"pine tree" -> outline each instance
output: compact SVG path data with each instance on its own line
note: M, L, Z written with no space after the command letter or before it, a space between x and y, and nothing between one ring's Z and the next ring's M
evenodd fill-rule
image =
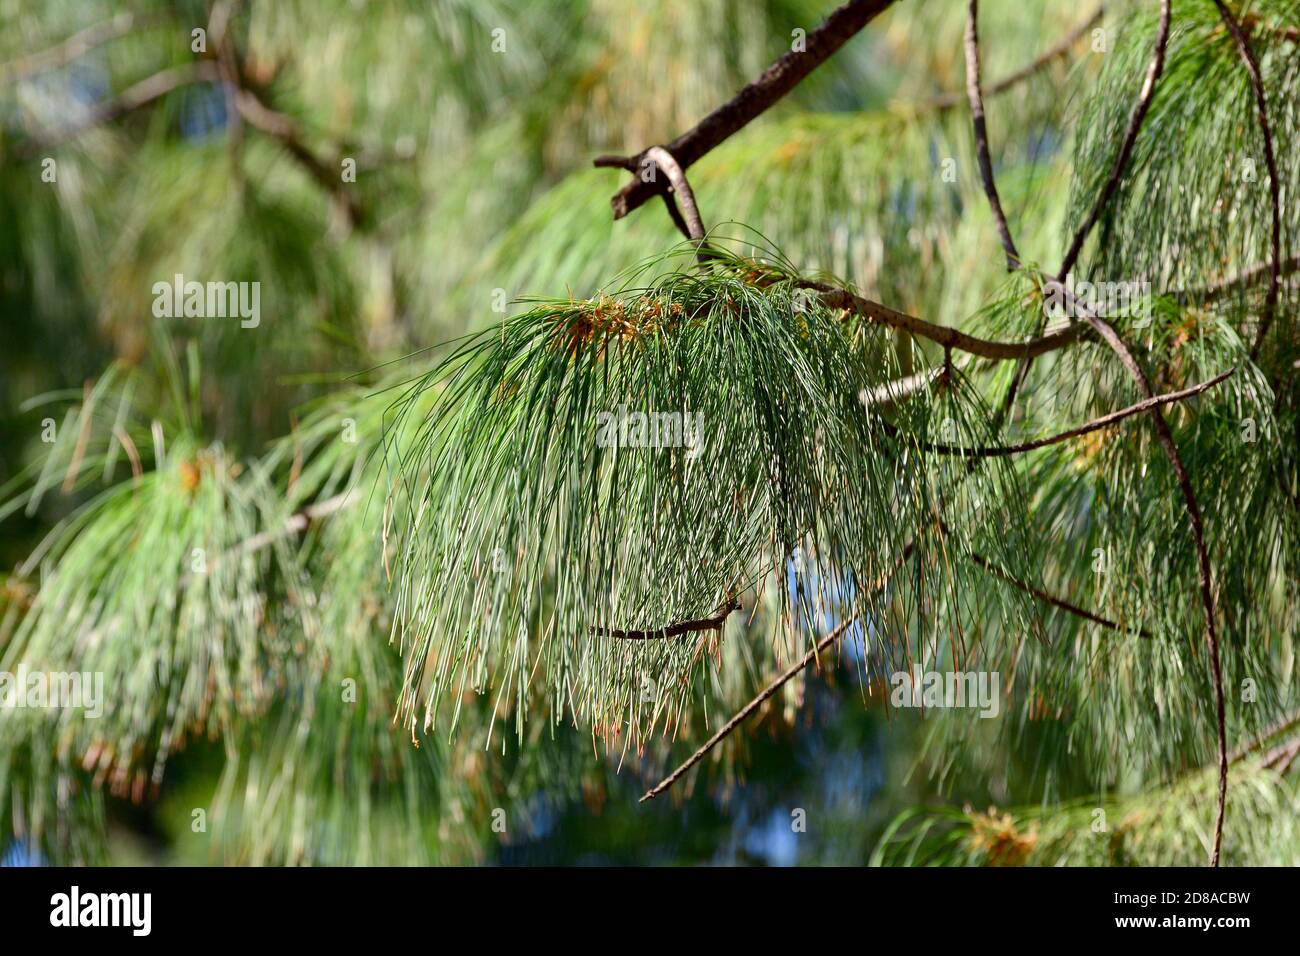
M1296 282L1300 4L1292 0L1134 0L1081 16L1075 5L854 0L833 11L807 1L500 4L145 3L130 12L63 0L0 10L1 234L0 518L6 530L0 661L0 852L67 863L121 858L116 821L144 807L176 860L216 863L420 863L474 861L540 825L539 793L561 793L597 807L625 801L628 778L658 804L704 793L716 808L830 728L795 731L820 701L888 716L892 768L912 771L893 820L836 820L858 863L1295 864L1300 705L1293 690L1300 551L1300 283ZM103 689L95 708L28 706L28 685L74 674ZM944 678L981 700L944 698Z

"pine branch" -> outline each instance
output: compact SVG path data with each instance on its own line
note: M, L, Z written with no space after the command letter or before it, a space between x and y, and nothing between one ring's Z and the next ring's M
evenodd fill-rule
M1076 340L1082 324L1074 323L1057 332L1020 343L992 341L969 335L951 327L935 325L923 319L902 313L838 287L822 282L806 281L801 283L801 287L820 292L819 300L829 308L845 310L875 324L905 331L935 342L950 351L955 350L993 360L1012 360L1036 356L1062 348Z
M705 263L711 257L705 252L706 244L704 240L706 231L691 188L681 167L670 153L662 147L654 146L644 152L645 159L656 169L663 171L669 177L670 187L661 194L672 221L681 233L696 245L698 261ZM627 161L619 157L597 157L594 165L624 167ZM684 217L674 197L680 197Z
M967 82L967 93L971 109L978 163L982 184L994 218L1005 254L1007 271L1012 272L1019 266L1020 258L1009 228L996 185L990 156L983 100L980 84L980 68L978 30L978 0L968 0L967 23L965 37L965 55Z
M1137 101L1131 114L1123 141L1110 175L1102 189L1089 215L1078 228L1057 273L1057 282L1064 282L1075 263L1088 235L1115 192L1126 168L1133 148L1154 96L1156 83L1163 71L1171 15L1170 0L1161 0L1161 12L1152 59ZM1000 429L1011 409L1032 365L1033 356L1028 356L1020 362L996 415L995 428Z
M1158 80L1163 70L1171 17L1171 0L1161 0L1161 12L1153 56L1140 93L1110 175L1101 190L1088 216L1077 230L1058 271L1058 281L1063 282L1074 266L1088 236L1115 193L1122 179L1138 135L1150 107Z
M804 50L787 52L729 101L704 117L697 125L668 144L666 148L684 170L776 103L877 16L892 5L896 0L852 0L830 14L822 24L806 35ZM661 182L645 182L638 175L610 200L615 219L623 218L665 188ZM648 154L648 149L620 163L627 169L637 171ZM598 166L616 165L603 156Z
M1300 756L1300 736L1287 743L1282 744L1267 755L1262 765L1273 770L1280 776L1284 776L1288 772L1298 756Z
M645 802L662 794L750 716L767 700L836 641L856 622L856 618L851 618L843 622L828 634L812 649L769 684L729 720L682 764L658 784L650 789L638 801Z
M53 130L27 144L21 154L30 157L74 139L90 129L109 123L150 105L167 94L187 85L216 82L220 79L216 63L201 61L164 69L125 89L118 96L95 105L80 119Z
M930 369L884 383L861 391L858 396L867 408L893 405L907 397L942 380L946 369L940 365Z
M307 145L296 122L288 116L268 106L254 93L242 84L236 93L236 102L239 113L250 125L281 143L287 151L311 176L321 188L334 197L347 217L349 226L355 226L365 219L364 211L353 195L348 192L338 171Z
M1072 30L1059 42L1027 65L990 85L982 87L985 96L996 96L1008 91L1029 79L1057 60L1066 56L1070 51L1104 16L1105 10L1104 5L1099 5L1093 13ZM925 105L929 109L943 111L955 108L968 102L969 92L946 92L929 100Z
M1216 624L1211 567L1204 537L1203 521L1199 505L1184 463L1167 424L1158 407L1152 407L1149 411L1160 444L1174 471L1185 504L1197 557L1201 599L1206 621L1206 636L1215 691L1219 757L1219 794L1213 845L1210 856L1210 867L1219 865L1227 793L1228 757L1224 689ZM1106 342L1132 376L1141 392L1149 399L1154 397L1150 381L1128 347L1108 323L1074 300L1074 309ZM1168 0L1164 5L1167 20ZM1069 300L1075 298L1066 291Z
M646 151L646 158L667 175L671 184L671 191L679 197L686 227L686 237L701 243L706 231L691 188L685 177L683 170L670 153L661 147L655 146Z
M198 83L216 83L235 87L234 104L239 116L255 128L281 143L291 155L323 189L335 198L351 226L363 222L366 212L346 189L335 168L308 146L297 123L290 117L269 107L245 81L242 64L237 62L228 44L224 19L214 36L219 58L215 60L204 59L161 70L122 91L118 96L95 105L81 118L37 138L19 151L22 156L30 157L74 139L91 129L108 124L150 105L176 89ZM102 42L130 29L130 22L119 29L116 18L68 39L61 47L37 55L36 68L46 63L56 64L58 57L80 55L92 41ZM218 6L214 11L214 18L222 8Z
M1128 632L1132 630L1059 598L1017 579L1004 569L994 564L978 554L971 552L967 557L974 563L1020 590L1033 596L1046 603L1111 630L1122 632ZM1138 628L1135 633L1147 638L1153 636L1146 629Z
M677 622L661 629L645 630L633 630L592 628L593 632L600 635L627 640L669 639L693 633L720 629L729 615L741 606L738 600L732 598L724 604L714 616L707 618Z
M1234 275L1222 279L1201 288L1176 290L1170 293L1180 304L1212 301L1246 289L1265 277L1270 277L1273 266L1270 261L1251 266ZM1279 268L1279 278L1285 279L1300 272L1300 252L1282 261Z
M937 453L972 458L985 458L1015 455L1055 444L1111 426L1128 417L1165 405L1174 403L1202 393L1225 380L1237 371L1234 367L1203 382L1179 391L1154 396L1124 408L1099 417L1085 424L1054 435L1011 446L985 447L964 447L930 443L922 443L920 447Z
M279 527L266 530L247 539L233 552L239 555L243 555L255 552L283 538L305 531L312 522L330 516L355 504L360 497L355 490L350 490L306 506L286 519Z
M1222 0L1214 0L1220 16L1232 35L1250 80L1254 96L1258 123L1263 141L1266 165L1268 169L1272 219L1270 281L1259 328L1250 355L1252 360L1256 359L1273 321L1279 297L1281 262L1281 218L1280 181L1274 153L1273 141L1265 92L1258 63L1240 26Z
M800 659L784 671L743 707L681 765L640 798L640 802L645 802L663 793L669 788L757 710L765 701L769 699L786 683L816 659L825 650L842 637L856 621L857 617L852 617L837 626ZM878 593L911 556L915 546L915 538L905 546L889 572L882 576L873 589L873 593Z
M1230 763L1235 764L1251 753L1257 750L1272 739L1300 724L1300 711L1295 711L1276 722L1252 740L1234 750L1229 759Z
M145 28L157 20L126 11L78 31L59 43L45 49L27 54L0 66L0 85L7 86L41 73L60 68L111 41Z
M305 531L313 522L330 516L355 504L359 497L355 490L350 490L309 505L291 515L279 526L256 533L211 560L208 565L209 571L224 561L253 554L285 538ZM179 580L177 589L183 589L193 578L193 572L186 572Z

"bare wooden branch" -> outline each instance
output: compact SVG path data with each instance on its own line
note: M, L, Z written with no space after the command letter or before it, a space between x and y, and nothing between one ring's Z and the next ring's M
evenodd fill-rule
M1116 424L1126 418L1165 405L1184 400L1208 390L1235 373L1234 367L1203 382L1179 391L1154 396L1124 408L1099 417L1085 424L1051 436L1016 445L988 447L965 447L942 444L921 443L919 447L936 453L973 458L1003 457L1023 453L1069 440Z
M993 341L969 335L951 327L935 325L927 321L892 309L830 284L810 281L803 283L802 287L817 291L821 302L829 308L845 310L875 324L902 330L935 342L948 350L955 350L992 360L1011 360L1039 355L1064 347L1074 341L1082 328L1082 323L1074 323L1057 332L1019 343Z
M1014 271L1020 265L1020 257L1011 234L995 181L988 143L987 129L981 88L978 31L978 0L968 0L967 22L965 36L965 55L967 82L967 92L972 115L974 136L981 181L997 227L1006 258L1007 272Z
M1227 794L1228 760L1224 690L1216 622L1212 572L1204 535L1202 514L1186 468L1166 421L1158 407L1152 407L1150 415L1159 442L1174 471L1185 505L1197 558L1200 593L1206 625L1206 634L1216 701L1216 717L1219 753L1219 784L1215 831L1210 858L1210 867L1219 866ZM1148 398L1155 396L1148 377L1127 346L1111 326L1075 300L1073 304L1075 312L1088 322L1110 347L1134 379L1140 391Z
M697 241L703 241L706 231L691 188L681 167L670 153L662 147L655 146L648 149L644 156L669 178L672 192L679 198L687 230L687 237Z
M1066 276L1073 268L1088 236L1116 191L1122 179L1139 132L1149 109L1158 80L1163 70L1170 25L1171 7L1170 0L1161 0L1161 10L1154 51L1138 101L1131 114L1125 135L1111 171L1088 216L1075 233L1058 274L1058 281L1064 281Z
M1251 83L1255 101L1257 120L1262 135L1266 164L1268 169L1272 220L1270 282L1259 327L1250 354L1253 361L1257 357L1274 319L1279 296L1281 264L1281 216L1280 181L1275 157L1266 97L1262 77L1257 60L1242 29L1222 0L1214 0L1221 18L1233 37Z
M821 653L842 637L857 620L856 615L844 621L823 638L801 658L784 671L743 707L700 747L680 766L640 798L640 802L645 802L661 794L668 789L778 691L786 683L819 657ZM892 566L875 584L872 593L878 593L911 556L917 539L913 538L902 550Z
M1138 634L1149 639L1152 635L1147 630L1140 628L1132 629L1095 614L1033 586L1017 579L1004 569L978 554L972 552L967 555L971 561L1002 580L1048 604L1113 631Z
M346 188L337 168L315 153L307 144L298 125L292 118L268 106L251 90L243 85L236 93L236 103L240 114L250 125L281 143L289 154L306 170L321 188L334 197L347 218L349 226L365 221L365 212L356 199Z
M1031 78L1057 60L1065 57L1070 51L1104 16L1104 6L1099 6L1095 11L1067 34L1063 39L1025 66L1001 79L982 88L985 96L995 96L1008 91ZM968 102L968 92L948 92L935 97L925 103L926 108L941 111L952 109Z
M640 640L669 639L693 633L720 629L729 615L741 606L738 600L731 598L711 617L674 623L660 629L641 630L637 629L613 629L591 628L595 634L626 640Z
M776 103L878 15L892 5L896 0L852 0L830 14L824 22L806 35L804 49L787 52L729 101L704 117L695 127L668 143L666 148L684 170ZM662 182L644 182L638 175L610 200L615 219L623 218L665 188ZM599 166L617 165L635 172L646 154L644 152L616 163L604 156L595 163Z
M807 666L823 651L836 641L857 621L855 617L843 622L828 634L800 659L769 684L729 720L682 764L658 784L650 789L641 797L639 802L645 802L661 794L669 788L743 722L786 683Z
M118 96L97 104L75 121L49 131L24 147L24 155L35 155L41 150L52 148L75 138L92 128L112 122L126 115L149 105L176 89L192 84L216 82L220 79L216 63L201 61L164 69L125 89Z

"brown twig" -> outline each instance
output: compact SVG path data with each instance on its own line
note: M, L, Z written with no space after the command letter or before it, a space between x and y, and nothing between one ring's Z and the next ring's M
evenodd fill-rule
M1273 263L1266 262L1253 265L1234 275L1228 276L1202 288L1175 290L1170 293L1180 304L1200 302L1209 302L1248 288L1263 277L1270 277ZM1279 279L1286 279L1300 271L1300 252L1286 259L1280 264Z
M707 263L710 258L705 240L706 230L691 187L683 171L672 155L664 147L654 146L644 152L645 161L668 176L671 188L662 194L666 207L676 227L695 245L697 258L700 263ZM677 199L681 202L681 210L678 209Z
M1251 360L1256 359L1273 321L1279 296L1281 263L1281 220L1280 181L1276 163L1264 85L1258 63L1240 26L1222 0L1214 0L1221 18L1234 39L1253 89L1258 124L1262 136L1266 163L1269 175L1272 220L1270 282L1258 331L1250 352Z
M1258 14L1248 13L1242 17L1241 22L1243 29L1246 33L1252 33L1257 27L1263 33L1270 37L1286 42L1295 43L1300 43L1300 26L1288 26L1276 27L1262 21Z
M207 566L208 573L221 562L255 553L283 538L305 531L313 521L330 516L354 504L361 497L351 490L305 507L287 518L280 526L263 531L251 536L214 558ZM178 588L186 588L196 575L191 571L186 571L178 581Z
M1008 91L1035 75L1056 60L1064 57L1104 16L1104 6L1099 6L1094 12L1066 35L1062 40L1027 65L990 85L982 87L985 96L995 96ZM962 105L968 101L968 92L955 92L942 93L923 104L928 109L943 111Z
M1020 343L989 340L969 335L951 327L936 325L927 321L895 310L857 295L845 289L825 283L808 281L801 286L818 292L821 302L829 308L845 310L873 323L905 331L935 342L950 351L955 350L992 360L1010 360L1040 355L1060 348L1074 341L1082 327L1082 323L1074 323L1060 331Z
M127 431L119 425L114 425L112 433L123 447L129 459L132 469L134 483L138 486L143 477L143 465L137 447Z
M72 491L76 484L88 445L90 437L95 395L91 381L87 380L83 386L83 400L80 425L78 436L62 487L64 494Z
M861 390L858 397L867 408L892 405L916 392L936 384L943 379L946 370L940 365L923 371Z
M112 122L130 113L149 105L174 90L195 83L216 82L220 79L217 65L206 60L164 69L125 89L115 98L98 103L79 119L35 138L23 147L22 155L31 156L75 138L89 129Z
M1012 272L1020 265L1020 258L1009 228L996 185L990 155L985 115L981 88L978 31L978 0L968 0L967 22L965 36L965 55L967 82L967 94L971 109L978 164L983 188L989 203L999 234L1006 258L1007 271Z
M684 170L777 102L879 14L892 5L896 0L852 0L830 14L824 22L807 34L803 50L787 52L729 101L704 117L690 130L665 146ZM644 182L640 176L635 177L611 199L614 219L622 218L665 189L661 182ZM595 164L601 166L618 165L630 170L637 170L645 156L644 152L619 162L611 162L609 157L603 157Z
M312 522L332 515L354 504L361 497L353 489L306 506L286 519L280 526L256 534L241 542L231 553L242 556L257 551L282 538L305 531Z
M713 617L694 620L689 620L671 624L663 628L651 630L591 628L595 634L626 640L640 640L669 639L696 632L720 629L728 616L741 606L738 600L730 598Z
M334 196L347 219L349 227L365 221L365 212L357 201L345 188L339 171L318 155L306 144L298 125L292 118L266 105L253 91L244 86L236 91L236 102L240 114L250 125L281 143L292 157L300 164L325 191Z
M769 684L729 720L682 764L658 784L650 789L641 797L639 802L645 802L663 793L751 715L760 706L792 678L807 666L824 650L838 640L857 619L851 618L843 622L822 639L816 646Z
M1120 632L1133 632L1147 638L1153 636L1144 628L1131 629L1095 614L1017 579L1004 569L994 564L978 554L972 552L968 554L969 559L995 576L1048 604L1109 629Z
M1184 501L1197 558L1200 593L1206 624L1206 633L1216 700L1216 717L1220 763L1218 802L1214 838L1210 858L1211 868L1219 865L1227 793L1228 761L1225 704L1213 591L1212 571L1205 541L1202 515L1185 465L1174 441L1168 425L1158 407L1152 407L1149 412L1159 442L1174 471ZM1155 397L1148 377L1125 343L1109 324L1075 301L1072 307L1107 343L1134 379L1140 391L1149 399Z
M1216 697L1216 718L1220 763L1215 833L1209 864L1216 868L1219 863L1226 803L1228 764L1224 694L1216 626L1211 568L1204 540L1203 523L1198 503L1184 464L1173 440L1168 425L1158 407L1151 407L1150 413L1160 445L1173 467L1186 508L1197 557L1201 599L1206 620L1206 633ZM1057 286L1063 281L1073 267L1089 233L1114 194L1122 177L1138 133L1149 109L1157 81L1162 71L1169 32L1170 0L1161 0L1161 11L1154 52L1138 102L1132 112L1124 140L1111 172L1089 215L1074 236L1058 274ZM1110 325L1075 302L1075 311L1102 336L1128 370L1147 399L1155 397L1148 378L1128 348ZM1004 414L1030 365L1027 360L1019 370L1003 408Z
M1152 58L1136 103L1130 117L1125 135L1110 174L1088 216L1075 233L1057 275L1057 282L1064 282L1076 262L1086 238L1115 192L1126 168L1135 142L1149 109L1158 79L1163 71L1165 53L1168 40L1171 11L1170 0L1161 0L1161 12ZM1033 355L1020 362L994 419L995 428L999 429L1009 413L1032 365Z
M1170 25L1171 11L1171 0L1161 0L1161 11L1154 52L1137 102L1131 114L1125 135L1109 176L1102 188L1089 214L1076 232L1058 272L1058 281L1064 282L1067 275L1073 268L1088 236L1116 191L1122 179L1138 135L1153 99L1156 84L1163 70Z
M664 147L654 146L646 151L645 156L656 168L662 171L668 176L672 191L680 200L688 238L702 242L706 231L691 188L680 166L671 154Z
M858 619L854 616L844 621L823 638L807 653L766 686L762 691L743 707L685 761L680 766L642 796L639 802L645 802L661 794L668 789L779 690L786 683L816 659L826 649L838 640ZM916 540L914 537L903 549L891 568L876 584L872 593L878 593L909 558L914 550Z
M1300 752L1300 737L1299 737L1281 745L1265 757L1263 766L1272 769L1280 776L1284 776L1290 769Z
M1235 372L1235 366L1203 382L1179 391L1154 396L1124 408L1099 417L1087 423L1054 435L1015 445L990 447L964 447L941 444L921 443L920 448L941 454L975 458L1003 457L1026 452L1058 443L1111 426L1128 417L1165 405L1174 403L1204 392L1225 380Z
M1238 762L1250 753L1258 749L1273 738L1300 724L1300 709L1282 718L1252 740L1240 746L1230 755L1229 762L1234 764Z
M355 491L347 491L316 503L308 505L291 515L279 526L254 534L213 558L207 565L208 573L217 565L232 558L239 558L255 553L284 538L306 531L312 522L328 517L356 503L360 497ZM179 580L178 587L185 588L195 576L194 572L187 571Z
M75 121L36 137L22 148L20 154L29 157L75 138L90 129L107 124L149 105L178 88L197 83L219 83L225 88L240 118L263 133L280 142L294 159L337 201L351 227L365 221L365 210L345 188L339 171L308 146L298 124L290 117L269 107L245 82L227 34L229 10L219 4L213 12L215 59L203 59L162 70L123 90L118 96L97 104Z
M291 515L280 525L253 535L218 555L206 565L208 572L222 562L252 554L284 538L306 531L312 522L332 515L354 504L361 497L353 489L322 501L310 504ZM177 586L182 589L188 586L195 576L195 572L187 571L181 576Z

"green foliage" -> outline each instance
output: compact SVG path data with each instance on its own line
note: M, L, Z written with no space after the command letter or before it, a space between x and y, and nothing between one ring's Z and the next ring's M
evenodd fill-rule
M718 254L702 272L670 272L646 288L629 284L589 300L547 302L468 339L407 393L405 403L436 387L439 395L413 445L392 449L393 483L408 519L396 541L397 636L408 659L401 715L414 724L421 697L425 729L435 724L437 704L466 690L489 691L522 728L529 683L543 682L557 719L566 712L598 729L620 725L635 745L661 726L671 730L695 694L691 675L702 659L706 637L658 634L673 624L707 618L732 600L774 585L787 599L779 630L814 633L829 616L871 619L882 665L901 662L910 613L887 617L889 603L915 611L924 576L899 581L886 602L879 599L898 555L940 516L954 529L947 547L980 547L1016 569L1016 534L988 531L1016 528L1016 493L1004 468L990 467L971 474L959 459L919 454L919 443L889 436L939 434L970 444L991 434L975 396L956 379L884 416L859 395L900 375L885 333L852 323L821 305L798 277L778 267ZM998 623L998 611L966 596L966 601L933 600L934 616L915 634L916 644L945 633L948 609ZM610 631L651 631L646 640L628 640ZM793 553L792 596L783 589Z
M894 820L871 860L877 865L1192 866L1202 865L1213 837L1217 774L1199 771L1175 783L1148 792L1097 801L1074 801L1057 807L978 811L970 807L936 811L919 808ZM1232 808L1224 834L1224 866L1295 866L1300 857L1300 837L1295 824L1299 799L1293 780L1281 779L1275 771L1253 762L1237 766L1228 799Z
M854 708L848 752L898 669L993 670L1003 676L1000 720L972 720L965 710L890 715L887 799L912 806L880 843L878 863L1200 863L1212 828L1215 731L1194 553L1175 478L1144 417L1020 455L973 459L936 448L975 449L1055 434L1142 398L1109 349L1087 337L1035 360L1004 422L1001 407L1017 363L991 363L826 307L807 283L835 276L888 306L1001 342L1037 336L1047 320L1037 262L1050 269L1100 191L1148 65L1155 22L1148 3L1111 8L1101 53L1085 38L1064 57L987 101L994 169L1026 269L1006 275L975 163L960 44L963 24L948 2L901 2L775 108L687 170L707 224L711 257L699 265L656 202L616 223L605 200L627 174L590 169L591 156L668 142L749 80L827 12L808 0L715 3L381 4L360 16L347 1L237 3L228 29L246 93L288 126L253 122L219 84L193 78L138 109L65 137L69 124L160 70L192 67L191 30L214 25L204 4L139 3L128 29L112 4L53 2L0 9L0 511L9 573L0 592L0 669L103 673L104 716L26 708L0 718L0 851L20 840L58 863L115 860L123 796L153 809L177 859L199 863L427 863L477 861L543 831L557 794L597 808L669 768L837 624L855 620L841 643L759 709L760 735L733 734L686 782L710 827L729 812L713 795L777 776L825 726L789 735L797 718ZM1166 66L1128 171L1074 272L1093 280L1147 279L1142 316L1110 317L1162 393L1236 369L1223 384L1163 410L1205 516L1234 743L1293 711L1300 544L1299 288L1288 271L1271 335L1252 359L1267 282L1271 211L1251 85L1213 4L1176 4ZM1298 222L1296 0L1236 4L1261 64L1281 177L1284 256L1292 256ZM1251 755L1233 767L1224 862L1295 863L1295 773ZM986 86L1022 67L1091 11L990 1L980 6ZM155 316L153 286L179 273L189 279L261 282L262 323ZM112 35L62 61L57 45L95 22ZM855 849L871 841L880 805L842 825ZM1042 602L1044 592L1116 623L1111 629ZM888 384L919 376L925 386L891 398ZM607 814L622 839L644 818ZM509 807L509 833L490 826Z

